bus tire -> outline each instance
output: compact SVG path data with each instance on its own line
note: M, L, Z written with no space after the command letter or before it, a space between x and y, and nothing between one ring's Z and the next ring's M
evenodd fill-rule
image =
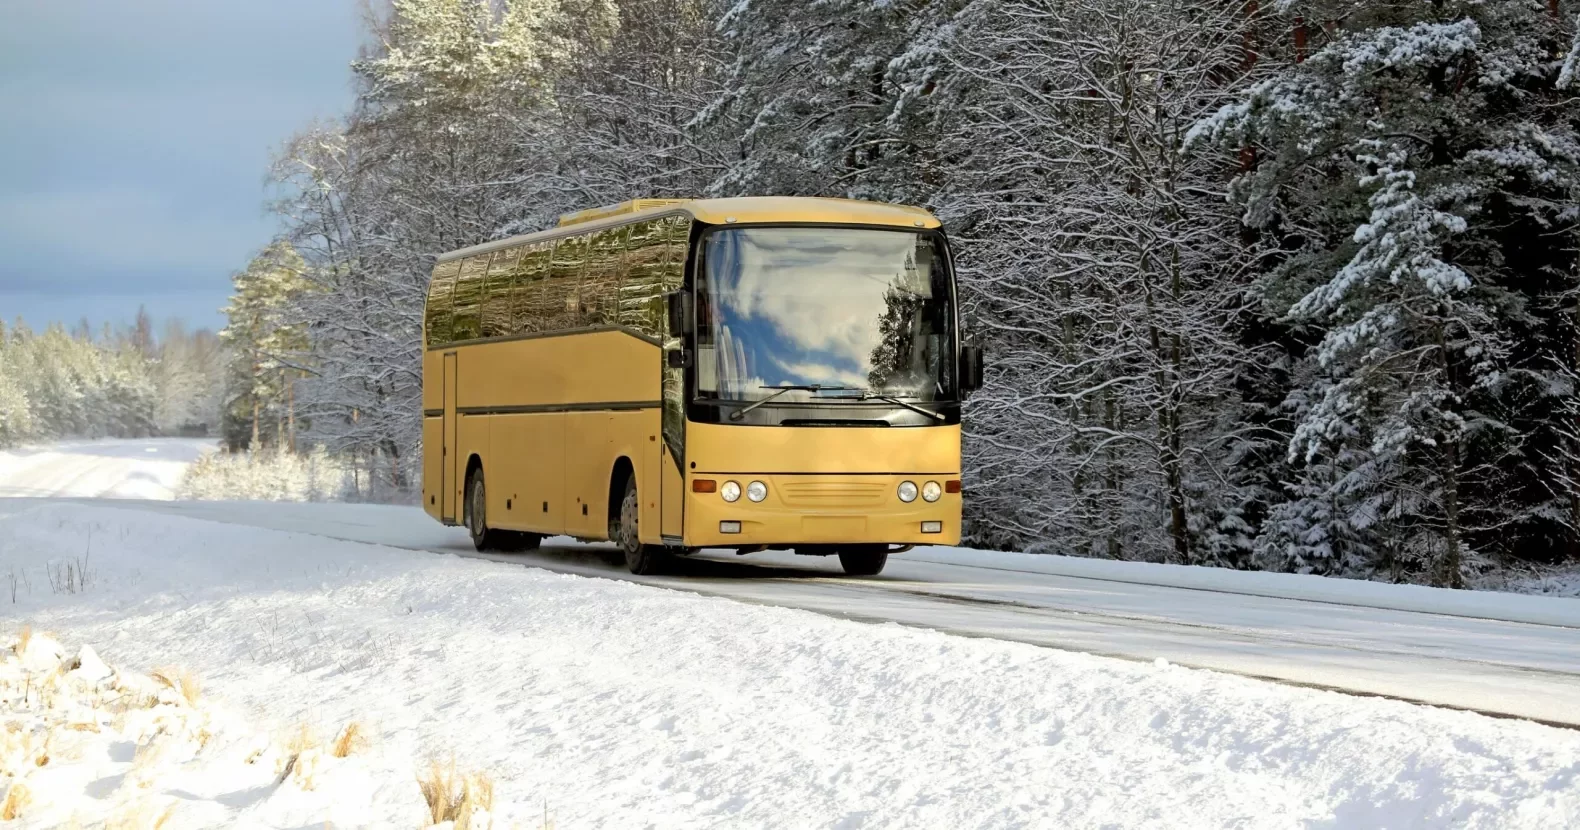
M668 556L661 546L641 544L638 525L640 505L634 476L627 479L624 496L621 503L618 526L619 533L616 541L621 549L630 572L639 575L660 574L668 563Z
M483 471L480 466L470 476L467 483L464 521L476 550L481 551L493 551L508 550L508 531L494 530L487 527L486 504L486 490Z
M875 576L882 572L888 559L887 546L853 546L841 548L838 553L839 559L845 574L853 576Z

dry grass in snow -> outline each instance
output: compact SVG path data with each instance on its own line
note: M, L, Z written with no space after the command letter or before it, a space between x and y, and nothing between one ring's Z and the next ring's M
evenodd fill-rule
M327 745L305 721L276 737L202 694L202 684L189 669L165 667L143 674L108 666L89 645L72 652L53 636L25 627L0 652L0 818L11 827L38 828L99 826L121 830L202 827L374 826L385 823L392 801L414 828L449 820L456 829L490 827L494 798L492 782L486 775L423 772L372 769L363 757L370 743L365 725L356 719L339 728Z
M333 743L331 751L332 758L348 758L352 753L363 750L366 746L367 740L360 722L352 721L343 728Z
M453 758L447 764L432 760L425 773L418 777L419 786L429 809L429 817L433 823L454 822L455 830L492 827L491 814L494 801L493 781L482 773L459 773Z

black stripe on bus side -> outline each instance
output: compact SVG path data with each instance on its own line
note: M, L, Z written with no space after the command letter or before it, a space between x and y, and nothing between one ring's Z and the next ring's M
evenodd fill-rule
M631 411L651 409L659 409L662 405L662 401L623 401L621 402L598 402L588 403L457 407L457 413L465 415L552 413L603 411Z

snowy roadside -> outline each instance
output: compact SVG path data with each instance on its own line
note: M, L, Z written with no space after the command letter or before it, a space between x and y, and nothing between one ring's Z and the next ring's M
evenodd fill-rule
M23 628L0 653L0 696L6 720L0 739L0 819L28 828L98 824L131 830L176 826L290 826L314 821L356 825L366 820L367 804L376 797L418 802L409 809L420 814L424 808L421 796L400 788L388 793L377 785L359 754L365 746L358 723L347 724L325 742L304 728L293 733L268 735L228 708L205 699L200 681L188 672L167 667L144 674L110 667L87 645L73 655L51 635ZM488 816L469 808L468 818Z
M202 679L205 700L247 720L227 735L288 735L304 726L327 740L348 722L366 725L367 746L346 765L349 795L317 814L310 796L280 795L288 784L215 774L225 750L200 747L138 793L156 809L174 808L167 827L238 825L422 826L427 820L415 777L434 758L493 776L496 826L538 826L545 808L559 828L616 826L1083 827L1363 826L1552 827L1580 823L1580 733L1394 702L1277 686L1208 672L1121 661L742 604L631 584L152 514L63 504L37 506L0 518L0 625L52 632L71 649L90 644L112 665L140 671L179 665ZM88 784L107 777L85 768L59 816L106 817L125 805ZM46 571L81 556L93 538L86 588L54 594ZM6 579L12 568L26 576L13 605ZM17 826L50 826L36 797L34 815ZM104 762L86 753L81 761L51 760L58 769ZM183 778L191 771L211 777L205 790ZM301 807L288 818L265 807Z

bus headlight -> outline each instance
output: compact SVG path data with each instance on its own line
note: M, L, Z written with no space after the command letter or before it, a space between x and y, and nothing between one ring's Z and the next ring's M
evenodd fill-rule
M753 502L761 502L767 497L767 488L766 484L760 481L751 481L747 487L746 494L748 499Z
M918 490L914 482L908 481L903 481L898 487L897 492L898 498L905 503L911 503L917 498Z
M732 503L738 501L741 495L741 488L737 481L726 481L720 488L720 496L727 502Z
M921 490L922 497L927 503L935 502L942 496L942 487L937 481L928 481L923 486Z

